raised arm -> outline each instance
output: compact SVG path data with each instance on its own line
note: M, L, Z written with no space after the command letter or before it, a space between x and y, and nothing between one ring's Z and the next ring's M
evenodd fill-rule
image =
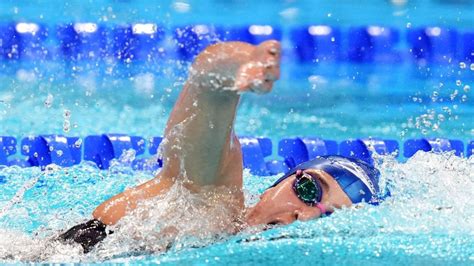
M279 76L279 62L280 50L279 43L275 41L269 41L256 46L240 42L220 43L206 48L196 59L190 70L189 77L170 115L165 131L165 137L162 144L163 168L156 178L136 187L115 196L101 204L92 215L106 224L114 224L129 211L136 208L138 201L156 196L166 190L178 179L187 181L190 186L197 189L205 185L224 185L239 192L242 186L242 157L239 143L234 133L233 126L240 94L245 91L252 91L258 93L264 93L270 91L274 82Z

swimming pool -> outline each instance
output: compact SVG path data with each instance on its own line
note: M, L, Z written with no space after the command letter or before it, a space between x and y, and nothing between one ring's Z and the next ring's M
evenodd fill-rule
M36 4L3 1L0 17L3 24L33 22L48 29L49 35L43 42L51 56L42 59L22 57L13 60L3 57L0 63L0 136L16 136L18 152L7 159L23 159L21 139L29 135L56 134L81 137L106 133L118 133L143 137L147 146L151 137L161 136L170 110L186 76L187 61L172 53L139 63L99 58L79 50L83 60L58 48L57 26L72 22L90 22L103 26L106 32L115 27L134 23L162 25L166 36L172 38L175 28L197 23L214 26L270 25L280 30L285 53L282 76L271 94L263 96L245 95L240 107L236 125L237 134L244 136L270 138L273 151L264 160L283 159L278 154L278 142L284 138L316 137L341 143L349 139L370 137L396 140L403 152L403 144L410 139L438 137L462 141L464 155L474 134L474 107L471 98L474 75L474 62L461 59L458 48L451 62L430 58L413 59L407 34L410 30L428 26L433 31L455 28L459 40L472 30L472 3L453 4L425 1L395 5L373 1L359 6L346 2L339 5L318 2L318 9L312 1L271 3L219 2L172 1L152 6L146 1L102 1L91 3L70 2L66 4L55 2ZM48 237L84 219L98 203L126 188L152 178L154 169L134 170L133 153L113 162L107 170L100 170L93 162L83 161L78 165L62 168L51 165L42 171L37 167L0 166L0 257L2 262L36 261L61 262L112 262L186 264L306 264L310 263L327 264L472 264L474 249L473 221L474 158L462 158L449 153L419 153L408 159L401 153L398 161L388 157L378 160L385 185L389 186L393 196L381 206L342 210L328 218L261 231L249 230L233 235L203 231L193 238L180 237L168 252L163 252L164 240L155 234L158 229L170 224L193 228L205 227L199 220L207 221L201 209L176 208L190 205L196 199L178 188L166 199L157 199L154 218L143 224L121 224L122 238L114 235L95 251L83 256L76 247L48 243ZM344 58L352 27L367 25L381 25L399 32L399 39L393 47L400 58L394 61L369 57ZM340 57L322 62L300 60L291 37L292 31L311 24L324 25L314 31L340 30ZM246 201L249 205L277 176L259 175L247 170L245 174ZM221 205L212 208L215 215L221 214ZM433 53L447 54L438 45ZM63 16L53 16L52 7ZM147 150L141 157L151 157Z

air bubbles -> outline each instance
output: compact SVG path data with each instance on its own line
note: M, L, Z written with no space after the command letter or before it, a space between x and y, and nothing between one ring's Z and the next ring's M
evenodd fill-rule
M456 90L455 89L451 95L450 93L450 99L453 100L455 99L459 92L457 89Z
M456 86L461 86L462 85L462 81L460 80L456 80Z
M466 102L468 98L468 96L466 95L462 95L461 100L462 102Z
M470 86L469 85L465 85L463 88L464 92L468 93L470 90Z
M470 70L473 71L474 71L474 63L471 63L470 66Z
M71 116L71 111L66 109L65 108L63 115L64 118L70 118Z
M465 69L467 65L466 64L465 62L461 62L460 61L459 66L461 69Z
M44 102L44 106L47 108L51 108L54 100L54 96L52 94L48 94L45 101Z
M445 121L445 116L442 114L438 114L437 119L438 117L438 121L442 122Z

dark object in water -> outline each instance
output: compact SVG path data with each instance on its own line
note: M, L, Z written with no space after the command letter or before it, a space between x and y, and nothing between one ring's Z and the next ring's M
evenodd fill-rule
M104 239L105 239L108 234L112 234L114 231L106 231L106 225L97 219L93 219L89 221L75 226L71 228L67 231L59 236L58 239L65 242L75 242L79 244L83 247L84 253L88 253L93 247Z

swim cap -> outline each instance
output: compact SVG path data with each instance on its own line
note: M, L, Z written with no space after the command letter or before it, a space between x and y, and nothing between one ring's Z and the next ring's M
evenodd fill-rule
M313 169L323 170L334 178L353 203L359 203L363 201L373 205L377 205L383 200L378 183L380 174L380 172L372 166L363 161L355 159L338 156L321 156L298 165L292 169L274 183L271 187L274 187L287 178L292 175L298 170Z

